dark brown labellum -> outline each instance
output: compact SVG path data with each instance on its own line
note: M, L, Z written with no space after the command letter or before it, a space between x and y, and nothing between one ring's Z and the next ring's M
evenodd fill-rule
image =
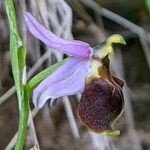
M112 77L112 82L107 81L102 78L97 78L95 79L85 86L81 99L78 105L78 115L80 119L84 124L86 126L92 131L106 134L110 135L114 135L118 134L118 130L113 130L113 125L118 118L122 112L124 105L124 101L123 96L122 89L124 82L116 77Z

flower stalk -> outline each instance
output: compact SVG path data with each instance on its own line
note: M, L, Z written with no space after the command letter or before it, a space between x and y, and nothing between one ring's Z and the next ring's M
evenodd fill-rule
M22 150L24 145L26 135L28 119L29 111L29 97L27 89L26 83L23 83L23 70L25 66L26 52L26 50L19 35L16 19L14 5L12 0L6 0L5 3L6 10L8 19L10 34L10 54L12 69L13 76L16 88L17 94L18 103L19 111L19 126L17 140L15 148L15 150Z
M15 147L15 150L22 150L23 148L26 136L27 128L28 121L29 111L29 97L26 85L23 88L22 98L21 105L21 109L19 111L19 126L17 140Z

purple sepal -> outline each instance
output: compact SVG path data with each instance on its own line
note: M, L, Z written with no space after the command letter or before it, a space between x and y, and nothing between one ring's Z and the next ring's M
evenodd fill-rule
M84 61L78 60L74 58L69 58L66 62L57 69L49 76L46 78L34 89L33 94L33 101L34 105L40 108L44 105L46 101L52 98L53 99L63 96L68 95L72 95L78 92L84 88L85 82L85 77L89 69L89 66L87 61Z
M34 18L30 13L26 12L24 14L25 20L29 30L35 37L39 39L51 48L57 49L59 51L63 53L67 54L71 56L73 56L79 59L88 60L90 56L91 52L91 48L92 49L88 43L80 41L75 40L69 41L70 40L65 40L57 36L51 32L49 31Z

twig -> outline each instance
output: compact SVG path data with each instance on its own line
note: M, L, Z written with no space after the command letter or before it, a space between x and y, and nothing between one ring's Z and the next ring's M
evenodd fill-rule
M83 3L98 13L111 20L119 24L137 34L138 34L140 41L144 51L145 55L149 68L150 70L150 53L149 49L148 42L149 41L146 34L145 35L145 30L142 28L133 23L126 19L116 14L111 11L104 8L100 6L95 2L91 0L79 0Z
M35 127L33 119L33 116L30 108L29 115L29 129L31 129L32 137L33 141L34 139L34 144L38 146L40 148L38 140L36 133Z
M89 134L91 138L94 150L110 150L110 145L109 147L108 139L104 136L97 134L93 132L90 132L89 130Z
M16 142L17 138L17 133L19 132L16 132L16 133L6 147L5 150L12 150ZM35 117L39 110L36 108L34 108L32 112L32 116ZM30 121L32 120L28 121L28 126L31 122Z
M15 93L16 89L14 85L13 87L10 88L5 94L0 97L0 105L8 99L11 95Z
M44 61L48 59L48 55L49 51L48 51L42 56L41 57L33 66L29 71L27 75L28 80L39 68L43 63ZM8 99L11 95L15 93L16 89L15 86L12 86L5 94L0 97L0 105Z
M62 97L63 102L65 109L68 119L71 129L72 133L73 133L73 137L76 139L78 139L80 137L79 134L78 128L73 114L70 102L69 103L69 98L65 96L66 97Z
M142 150L141 143L140 145L140 140L137 132L135 128L134 121L133 113L131 103L131 97L129 93L130 93L127 88L126 85L123 89L123 91L125 99L125 111L128 128L128 132L131 138L133 145L134 149L137 150ZM117 52L112 59L112 67L114 72L116 76L121 76L119 77L124 78L124 71L122 59L122 54L119 50L118 54ZM119 68L121 69L118 69Z

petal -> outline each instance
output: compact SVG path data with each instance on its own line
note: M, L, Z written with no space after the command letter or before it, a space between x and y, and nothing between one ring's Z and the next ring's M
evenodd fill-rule
M107 44L110 45L115 44L113 43L120 44L126 45L126 42L122 35L116 34L114 34L110 36L107 40Z
M36 102L36 100L40 95L42 92L43 91L47 88L53 83L57 81L64 80L62 79L66 78L72 74L78 66L79 63L81 63L81 61L73 58L69 58L67 61L54 71L51 75L46 78L34 89L33 94L33 101L36 106L35 100ZM69 69L69 73L68 71Z
M73 40L74 41L65 40L61 38L56 36L56 35L49 31L43 26L29 13L25 12L25 15L24 13L26 23L30 31L35 37L39 39L47 45L52 48L59 50L59 51L72 56L82 59L89 59L91 51L92 48L91 48L89 44L81 41Z
M122 90L120 86L116 84L117 85L113 85L108 82L108 81L101 78L96 78L90 83L86 85L81 97L81 99L78 105L78 110L77 110L79 118L83 123L86 126L92 131L98 133L110 135L118 135L119 133L119 131L114 129L114 124L119 118L123 111L124 104L124 100ZM115 87L115 91L114 89Z
M48 77L44 80L42 82L33 92L33 101L34 105L40 108L43 106L48 99L53 98L53 99L66 95L72 95L78 91L80 91L84 86L85 75L87 74L88 70L88 68L87 61L82 61L75 59L71 58L66 62L53 73Z

